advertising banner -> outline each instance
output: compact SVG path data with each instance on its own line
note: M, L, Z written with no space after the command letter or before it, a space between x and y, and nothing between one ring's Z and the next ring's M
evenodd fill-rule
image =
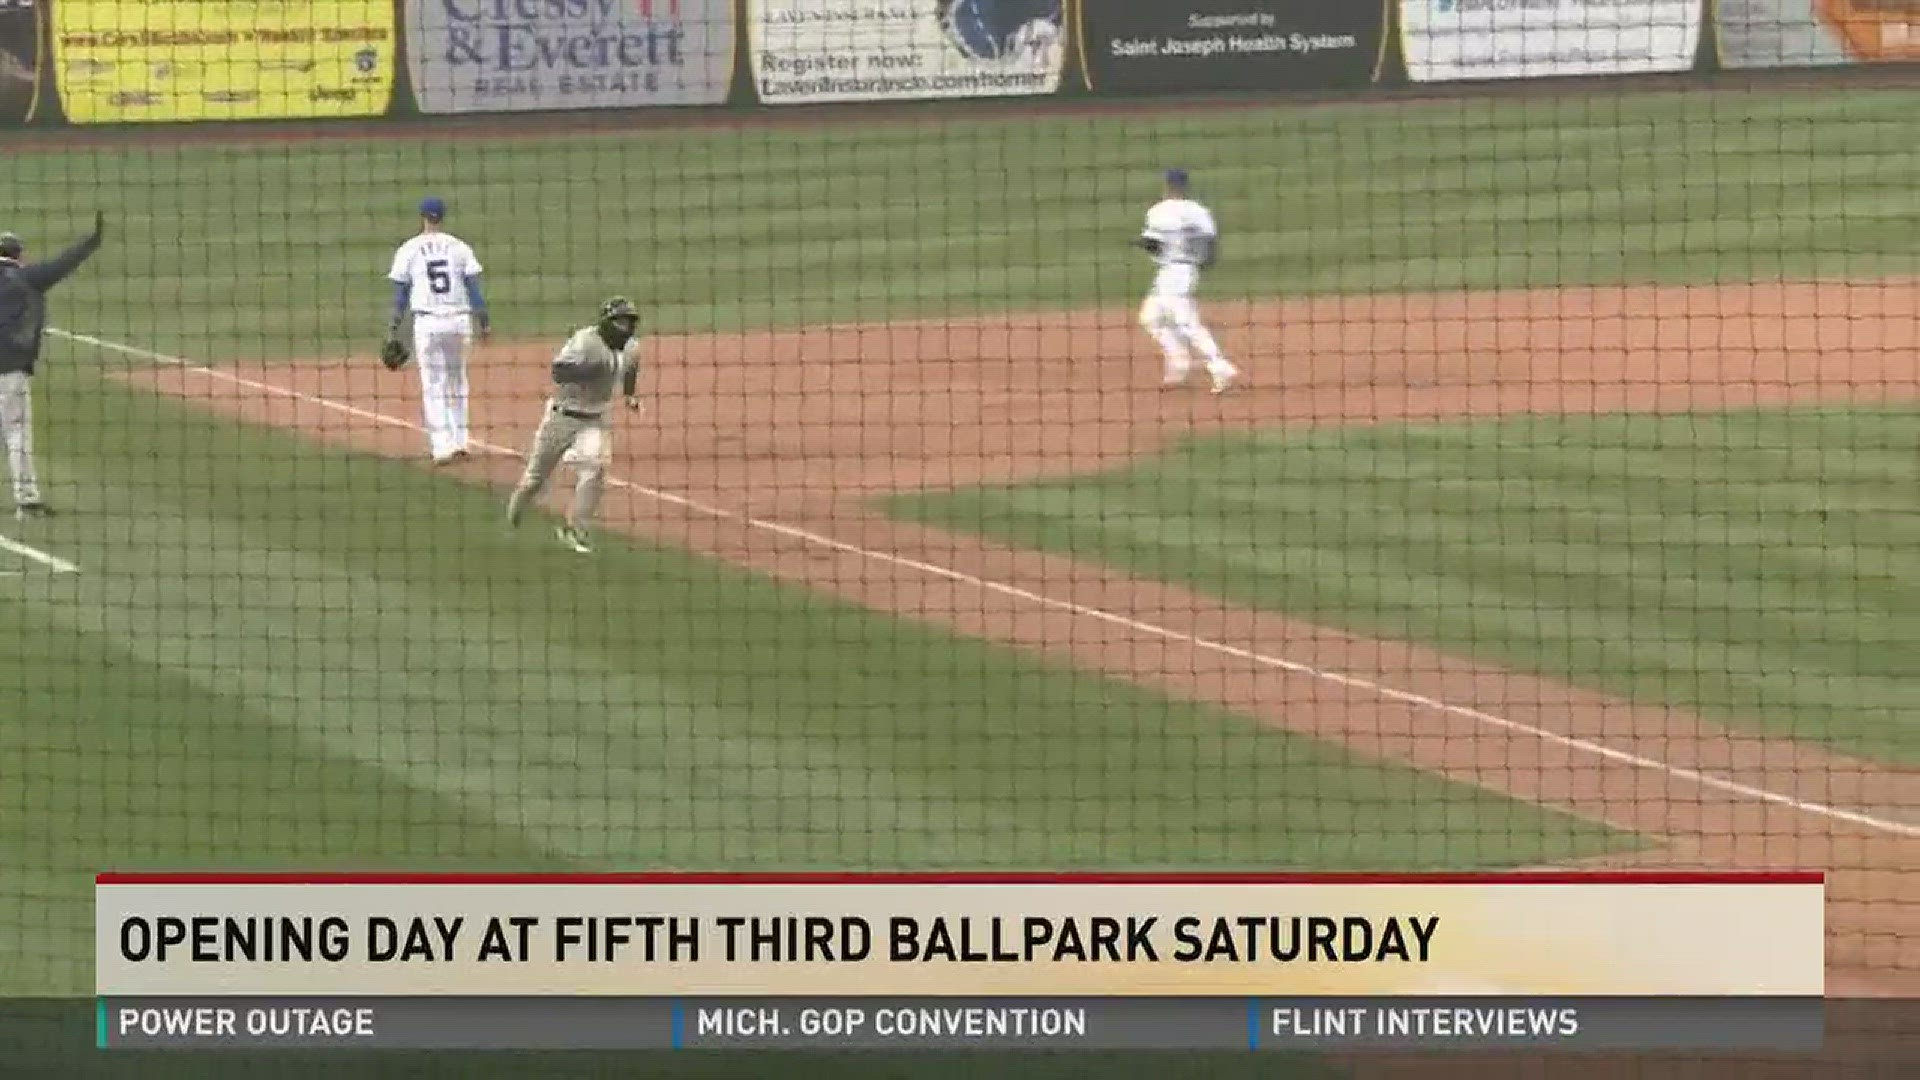
M397 41L392 0L63 0L52 6L56 81L67 118L77 124L381 116L388 108L395 78Z
M1403 50L1411 82L1425 82L1688 71L1693 68L1704 20L1703 0L1401 0Z
M1007 96L1052 94L1060 87L1064 61L1064 0L749 0L752 67L760 101L772 104Z
M1920 0L1719 0L1716 12L1720 63L1727 68L1813 67L1860 63L1920 60Z
M564 110L724 103L728 95L734 59L734 5L732 0L407 0L405 17L411 79L420 110L429 114Z
M36 106L39 75L39 18L43 9L38 0L0 0L0 124L18 123L30 119Z
M1171 0L1163 4L1096 2L1081 4L1076 37L1087 87L1092 90L1138 93L1255 89L1343 88L1368 85L1378 78L1389 11L1384 0Z

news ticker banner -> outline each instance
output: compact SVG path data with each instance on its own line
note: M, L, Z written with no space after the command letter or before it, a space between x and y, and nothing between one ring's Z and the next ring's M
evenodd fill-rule
M1078 4L1076 40L1086 87L1096 92L1177 93L1196 91L1362 87L1377 81L1383 61L1390 0L1173 0L1165 3L1137 4L1093 1Z
M313 0L299 3L234 0L61 0L51 8L55 81L67 121L78 124L382 116L388 110L396 77L397 39L392 0Z
M1704 20L1704 0L1401 0L1400 21L1403 50L1409 81L1418 82L1684 72L1694 67Z
M1737 69L1823 66L1920 60L1920 5L1907 0L1718 0L1714 9L1720 65Z
M202 997L100 998L97 1003L97 1045L106 1049L307 1048L521 1050L1094 1050L1414 1051L1445 1050L1585 1051L1818 1051L1824 1041L1824 1004L1819 998L1246 998L1143 997L1073 998L831 998L281 997Z
M1823 887L1821 877L1586 875L1374 877L1072 877L918 875L741 877L700 875L186 876L106 874L96 883L96 995L249 995L1244 996L1512 995L1517 996L1820 996L1824 986Z
M419 110L431 114L506 112L720 104L726 101L732 80L735 50L735 0L571 0L534 4L489 0L406 0L404 17L411 82Z
M1065 62L1065 0L746 0L752 73L760 102L774 104L932 99L1053 94L1060 88Z
M40 19L45 9L39 0L0 0L0 124L19 123L31 119L37 102L40 68Z

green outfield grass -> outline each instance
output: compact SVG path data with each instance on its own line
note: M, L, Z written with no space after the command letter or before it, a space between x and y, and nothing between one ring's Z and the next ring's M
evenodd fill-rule
M1123 471L1059 482L895 498L893 512L1125 568L1239 602L1390 638L1408 638L1651 703L1679 705L1734 724L1908 765L1920 762L1920 674L1911 651L1920 634L1919 412L1896 410L1788 410L1663 417L1532 418L1481 424L1397 426L1207 438Z
M1564 99L1504 99L1124 114L832 123L426 142L423 127L395 129L406 138L29 151L11 155L0 215L44 248L80 229L97 206L113 211L113 244L59 299L62 325L197 358L336 356L378 338L388 295L381 277L425 190L452 200L451 226L475 242L488 268L504 334L547 339L617 289L643 300L659 329L703 331L993 310L1080 307L1132 300L1149 270L1128 243L1167 163L1186 164L1223 224L1225 261L1207 282L1210 296L1823 275L1864 277L1915 272L1920 223L1910 212L1910 148L1920 141L1920 93L1854 88L1824 92L1628 93Z
M42 387L53 495L71 514L4 532L82 566L82 574L0 577L0 866L0 994L83 992L90 974L90 875L99 868L186 866L835 867L1472 866L1551 861L1623 842L1599 828L1398 768L1354 760L1329 746L834 601L672 550L608 542L595 560L573 557L540 522L506 532L498 493L447 481L406 464L318 448L68 370Z

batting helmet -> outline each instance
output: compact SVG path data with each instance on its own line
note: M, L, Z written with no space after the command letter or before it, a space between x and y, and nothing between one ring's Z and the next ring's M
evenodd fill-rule
M598 330L603 340L616 350L624 347L637 331L639 315L634 305L624 297L614 297L601 304Z
M24 244L20 237L10 232L0 233L0 258L15 259L20 258L24 251Z
M629 300L623 297L614 297L601 304L600 317L601 322L611 322L615 320L625 318L637 321L639 316L637 309Z

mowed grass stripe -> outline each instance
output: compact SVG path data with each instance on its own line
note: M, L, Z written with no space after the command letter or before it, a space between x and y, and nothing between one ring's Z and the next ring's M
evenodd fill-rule
M753 692L693 697L683 685L651 676L639 659L657 653L659 642L630 638L627 668L613 666L616 651L499 622L484 603L441 599L431 579L408 585L409 560L377 553L387 573L327 561L231 518L190 494L187 514L93 475L89 502L122 508L143 522L146 541L131 558L98 566L54 612L75 611L151 663L241 695L254 710L313 738L313 753L336 753L396 773L479 814L505 813L552 851L579 858L703 859L696 833L739 831L745 858L811 861L821 856L765 843L793 839L752 829L756 818L781 820L805 837L811 815L830 809L833 823L857 835L881 827L868 816L878 801L897 800L882 817L906 833L967 826L989 832L1019 827L1011 811L946 790L947 774L928 771L913 784L897 762L871 760L889 744L869 739L819 740L809 730L755 722ZM592 570L532 527L518 546L522 569L543 569L570 584L591 583ZM636 618L636 612L585 602L533 612L594 627ZM443 560L449 552L437 539L393 528L388 535ZM846 807L840 778L871 773ZM379 535L378 522L350 517L334 526ZM476 532L499 527L490 503L486 517L463 523ZM284 526L312 533L314 518L287 518ZM560 588L554 600L585 601L576 588ZM348 473L338 479L349 486L368 478ZM734 643L713 641L716 656ZM464 524L447 514L442 529Z
M503 334L550 335L613 290L644 298L655 329L694 332L1132 303L1150 270L1127 244L1165 162L1189 166L1226 231L1225 258L1206 283L1209 297L1818 276L1912 275L1920 230L1903 203L1920 121L1915 91L1851 89L1494 100L1164 113L666 130L526 138L93 148L19 154L2 209L56 245L63 220L78 225L97 204L115 209L113 244L64 291L58 314L72 328L208 359L347 355L380 331L384 269L421 192L432 189L453 201L452 225L480 247Z
M0 807L0 862L6 867L0 905L0 995L19 997L86 992L92 981L91 875L103 869L269 866L340 867L456 865L540 868L565 866L516 827L475 817L449 801L399 780L376 764L357 762L301 742L294 732L220 687L122 651L107 633L48 617L49 601L17 585L0 587L0 656L7 656L0 693Z
M1920 414L1901 410L1790 410L1665 417L1610 416L1204 439L1134 468L1073 481L898 498L890 504L903 515L1121 566L1241 602L1388 637L1405 637L1655 704L1673 704L1731 722L1906 764L1920 759L1920 735L1902 720L1920 708L1920 676L1909 655L1920 630L1912 491L1920 484ZM1730 475L1725 465L1757 446L1790 455L1794 464L1775 475Z
M512 843L545 861L598 866L1194 866L1439 867L1551 862L1632 842L1599 827L1263 728L1251 719L1178 702L909 622L888 619L716 563L609 537L592 561L565 552L540 522L506 533L498 495L403 463L344 453L209 415L66 368L52 368L42 389L53 497L72 512L35 527L35 540L87 567L79 577L28 576L0 587L22 636L75 642L60 659L0 659L0 683L32 700L59 695L68 716L94 723L129 713L127 701L86 681L89 664L110 660L165 673L144 737L192 751L205 731L172 731L185 723L247 724L256 734L199 770L128 766L129 747L75 742L56 780L78 792L112 790L116 811L190 838L202 813L343 829L371 852L391 850L419 864L486 862ZM179 792L222 767L273 775L325 766L376 790L345 809L331 787L236 785L209 806ZM312 853L263 826L208 862L301 865ZM20 835L61 835L77 826L52 802L21 796ZM138 861L150 847L103 826L87 857L99 866ZM75 875L61 900L84 907L87 881ZM193 721L206 701L223 721Z
M426 560L378 551L361 568L304 565L284 547L315 524L310 518L258 519L252 536L156 538L157 550L208 551L211 564L186 569L181 604L244 602L266 612L267 625L233 627L243 640L298 640L312 672L355 673L356 701L406 704L371 716L327 721L342 732L381 732L378 759L409 763L460 792L463 762L491 785L466 793L486 804L511 804L524 825L569 855L608 854L569 848L582 841L681 862L700 858L698 832L719 833L740 857L833 864L846 856L821 845L867 844L878 833L913 859L974 863L1022 861L1021 827L1044 827L1029 839L1067 859L1098 860L1119 834L1163 833L1171 843L1232 844L1270 810L1249 800L1218 821L1212 814L1235 801L1233 739L1257 750L1263 737L1238 721L1222 736L1189 722L1170 731L1114 731L1102 718L1106 708L1145 702L1029 672L1026 686L999 676L992 657L957 653L957 671L940 664L873 701L865 664L838 647L846 631L821 634L762 604L710 606L776 631L750 635L729 619L714 632L695 630L692 611L672 621L705 656L689 655L703 680L726 673L712 659L750 648L762 661L741 684L702 686L704 701L674 700L680 686L634 682L606 666L610 656L658 656L664 643L618 632L636 614L616 599L597 603L565 587L553 591L536 656L485 626L486 610L456 603L443 617L417 589L432 589L448 548L428 537L387 534ZM1309 844L1387 828L1372 805L1396 797L1389 786L1336 793L1328 812L1292 813L1288 824ZM513 744L530 732L569 742L600 766L588 782L625 769L633 791L550 791L548 785L574 776L561 756ZM595 573L531 528L513 554L528 566L595 588ZM795 725L768 722L787 705L840 697L848 714ZM700 595L668 575L635 582L637 597L680 596L696 609L709 608ZM442 504L439 524L467 530L466 544L497 527L497 506L482 500L481 516L462 523ZM678 819L617 821L639 799L692 809ZM271 686L264 697L329 706L324 689ZM1061 726L1037 732L1022 724L1036 692ZM230 574L235 597L207 597L204 582ZM1216 745L1218 760L1196 775L1183 760ZM239 650L211 674L267 661ZM378 526L347 513L339 527L374 536ZM277 601L270 582L297 582L303 595ZM606 633L599 642L578 641L566 622ZM1261 757L1274 768L1330 763L1311 754L1304 762ZM348 474L336 480L343 490L367 489L367 478ZM141 567L142 574L165 579L182 569ZM974 724L949 727L945 717L970 713ZM626 747L617 731L647 740L642 748ZM144 520L165 519L166 510L142 506ZM499 588L487 606L498 608L510 593ZM754 830L755 821L781 823L772 833ZM470 586L468 566L448 584ZM1053 798L1060 785L1071 787L1072 799ZM1211 780L1228 781L1216 802ZM568 716L598 721L576 729ZM554 579L536 575L542 593Z
M87 627L148 667L177 672L207 691L230 694L255 714L289 729L305 741L301 756L337 756L388 771L410 787L441 795L483 824L499 813L537 837L545 849L569 856L600 856L633 849L622 833L688 824L645 819L631 790L604 790L613 777L643 782L664 756L663 739L613 739L606 734L609 703L646 701L681 725L715 721L662 684L638 676L624 678L573 656L529 656L520 636L448 611L408 591L295 552L248 545L239 529L210 518L182 518L124 486L97 489L115 505L139 512L152 558L104 559L86 576L31 589L51 619ZM658 792L663 804L686 798L688 792ZM603 767L580 770L583 757Z

